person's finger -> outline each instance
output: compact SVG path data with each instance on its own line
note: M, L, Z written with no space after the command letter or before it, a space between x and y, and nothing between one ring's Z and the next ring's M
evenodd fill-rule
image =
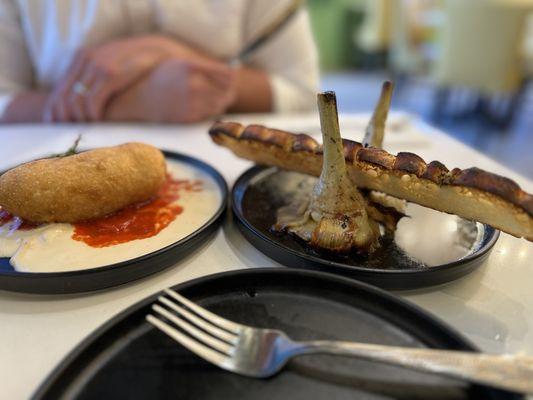
M87 109L87 98L94 84L96 78L92 69L91 66L87 66L80 78L74 85L68 97L68 110L75 121L84 122L88 120Z
M210 77L201 73L195 75L195 91L201 96L207 99L218 99L225 96L229 88L220 85L214 82Z
M231 75L231 68L225 64L219 62L215 62L189 61L190 65L196 70L202 72L215 74L219 74L221 76L226 76Z
M228 90L215 84L207 77L202 73L197 73L191 78L192 80L191 84L195 86L190 94L191 108L194 110L193 115L198 115L200 120L224 113L229 105Z
M52 98L53 94L50 94L49 97L46 102L43 109L42 119L44 123L54 123Z
M112 85L108 82L104 80L99 80L93 84L88 94L87 93L85 108L87 117L89 121L98 121L102 120L105 108L114 91Z
M56 88L52 93L48 101L46 113L49 122L66 122L70 121L66 107L65 109L66 95L60 88Z
M222 114L225 113L229 105L229 104L225 96L221 96L218 98L214 99L214 100L211 105L210 103L209 117Z
M101 118L96 110L95 103L99 102L101 98L105 99L107 87L110 86L113 79L111 75L105 71L102 67L94 62L87 65L79 81L85 91L80 94L79 98L81 106L77 113L85 121L95 121Z
M65 100L67 93L63 91L63 86L59 87L61 88L56 88L51 95L49 101L49 113L51 122L64 122L66 119L66 113L63 104Z
M153 69L157 59L141 58L132 60L132 49L126 49L128 50L114 56L112 60L96 69L98 69L95 82L87 98L87 113L90 120L97 120L101 119L106 105L110 99L112 97L132 86Z
M78 52L74 58L72 63L58 89L58 93L66 95L72 91L74 85L79 82L85 70L90 62L90 54L89 50L83 49Z
M53 113L52 116L53 122L71 122L70 116L65 106L65 103L61 100L57 103L56 103L53 109Z
M106 105L112 97L136 83L138 78L134 71L133 74L128 71L118 74L107 71L100 71L96 77L86 98L86 114L89 120L94 121L102 120Z
M190 64L190 69L194 72L200 73L207 77L210 81L218 86L226 87L231 83L234 78L234 71L230 67L225 65L221 63L205 63L195 62Z
M192 110L191 115L195 122L213 117L214 116L222 114L225 110L225 105L222 98L218 96L201 96L203 97L198 97L193 100L193 104L191 106Z
M87 49L82 49L76 53L71 64L62 80L58 85L54 92L50 101L51 105L51 119L55 122L69 122L73 120L73 115L70 108L69 99L72 89L75 84L79 79L85 65L89 61L90 53Z
M50 113L51 118L51 122L64 122L66 119L66 114L63 105L63 99L59 98L59 96L55 95L50 108L51 112Z
M212 87L209 92L205 97L209 99L209 104L212 109L217 113L221 114L225 112L233 101L234 99L234 95L232 91L228 89L222 89L218 87Z

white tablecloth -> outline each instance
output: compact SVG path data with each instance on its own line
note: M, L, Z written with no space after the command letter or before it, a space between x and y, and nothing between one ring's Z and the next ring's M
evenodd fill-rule
M83 338L112 316L139 300L166 287L203 275L240 268L274 267L279 265L255 249L241 236L232 223L228 222L194 254L161 273L114 289L85 294L64 296L47 296L16 294L0 291L0 399L27 399L51 371ZM397 293L431 312L462 333L483 350L494 352L521 352L533 355L533 244L502 234L488 260L477 271L457 281L435 288ZM82 148L116 144L128 141L143 141L162 148L186 153L208 162L220 171L230 186L250 164L213 144L206 133L208 124L186 126L99 125L87 126L16 126L0 127L0 170L45 154L64 151L70 146L78 133L83 133ZM533 192L533 182L440 132L405 114L392 114L385 145L390 152L413 151L427 160L441 160L449 167L465 168L474 165L512 178L528 192ZM319 124L317 115L284 117L255 115L231 118L245 122L258 122L282 129L319 134ZM361 140L367 116L345 115L340 118L343 137Z

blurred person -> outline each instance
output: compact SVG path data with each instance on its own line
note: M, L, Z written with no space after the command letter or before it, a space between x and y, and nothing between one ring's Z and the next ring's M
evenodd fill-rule
M271 1L267 0L125 0L115 1L93 0L0 0L0 115L3 123L26 122L42 122L138 121L180 123L195 122L228 112L287 112L314 109L318 78L317 57L306 10L302 9L275 35L246 60L245 66L232 67L228 63L267 26L278 18L290 4L290 0Z

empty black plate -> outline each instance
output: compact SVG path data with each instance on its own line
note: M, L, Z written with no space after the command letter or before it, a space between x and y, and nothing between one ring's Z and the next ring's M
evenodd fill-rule
M220 192L221 200L213 215L198 229L185 237L169 245L151 253L110 265L95 268L75 270L66 272L19 272L13 269L8 258L0 258L0 289L18 292L44 294L64 294L90 291L107 288L130 282L160 271L173 265L179 260L189 254L205 241L208 236L216 230L222 220L227 207L228 188L224 178L211 166L195 158L181 154L164 151L165 157L170 161L174 160L188 165L211 177Z
M289 234L272 232L271 227L276 221L277 208L289 203L295 194L310 191L316 179L299 173L280 170L276 168L256 166L249 169L236 181L232 191L232 211L238 227L249 242L266 255L288 267L311 269L340 274L370 283L388 289L411 289L440 284L462 277L478 267L489 254L499 235L498 231L487 225L465 220L456 216L442 213L413 204L408 204L407 213L413 216L402 218L394 238L384 237L378 250L368 256L353 254L341 256L316 252L299 239Z
M131 307L102 326L73 351L48 378L35 395L35 399L104 399L113 398L136 399L351 399L520 399L517 395L449 379L356 359L330 356L308 356L293 360L277 375L268 379L253 379L230 373L205 362L147 323L145 317L157 294ZM417 307L381 290L352 280L323 273L290 269L257 269L222 273L205 277L176 286L176 290L201 305L225 317L244 324L281 329L295 339L326 339L355 340L393 345L469 350L474 348L459 335Z

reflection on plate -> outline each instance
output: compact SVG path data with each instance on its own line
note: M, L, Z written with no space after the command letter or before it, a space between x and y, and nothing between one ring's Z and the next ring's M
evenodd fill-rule
M180 258L192 251L206 235L215 229L225 210L227 187L221 175L205 163L187 156L166 152L170 184L176 195L169 204L156 210L166 221L162 229L161 220L157 220L157 228L140 226L141 231L136 233L142 239L128 240L113 236L114 222L120 224L121 211L108 218L103 218L97 225L98 234L94 237L94 224L48 224L33 229L9 232L9 223L0 227L0 259L0 289L41 293L64 293L91 290L112 286L144 276L172 265ZM151 211L148 203L131 210L136 221L143 216L137 210L147 213ZM104 241L98 236L102 231L109 236ZM132 224L133 219L125 218L125 224Z
M64 359L35 395L34 399L101 399L116 398L139 399L327 399L520 399L520 396L455 380L354 358L315 355L294 359L278 374L268 379L254 379L225 371L204 361L146 322L145 316L157 298L157 294L133 306L101 327ZM355 281L317 272L267 268L236 271L213 275L178 285L175 289L192 300L226 318L248 325L282 330L295 340L349 340L403 346L472 350L471 346L457 334L425 312L390 294Z
M466 220L457 216L435 211L431 209L412 203L408 203L406 211L407 218L402 218L398 224L394 239L395 245L400 249L422 268L427 267L432 267L460 260L478 251L483 242L485 225L475 222Z
M254 167L243 174L235 184L232 195L234 215L245 237L256 247L275 260L287 266L308 268L340 273L387 288L404 289L433 285L453 280L470 272L487 256L498 236L498 232L489 226L432 210L413 204L408 204L406 217L401 220L394 238L383 236L380 248L370 255L351 254L339 255L317 251L292 235L276 233L270 230L276 219L276 212L279 207L289 203L294 196L312 188L316 178L294 172L282 171L275 168Z

